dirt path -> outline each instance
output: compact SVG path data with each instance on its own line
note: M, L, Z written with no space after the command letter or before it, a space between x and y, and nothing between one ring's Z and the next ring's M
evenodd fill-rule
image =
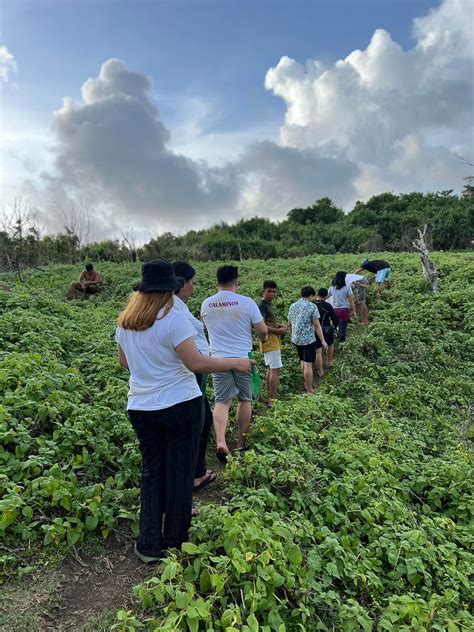
M76 548L58 565L48 564L9 586L4 586L0 598L0 632L63 632L70 631L99 632L109 630L115 619L117 610L131 607L133 587L156 573L156 566L147 566L140 562L133 553L134 540L130 532L121 532L105 541L95 540L86 541L82 547ZM208 466L219 474L216 482L195 494L194 505L225 503L224 487L222 476L223 466L211 455Z

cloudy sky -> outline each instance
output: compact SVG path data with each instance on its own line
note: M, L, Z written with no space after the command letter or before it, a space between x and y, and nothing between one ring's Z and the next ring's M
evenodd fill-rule
M257 214L279 220L293 207L306 205L326 195L347 210L356 201L384 191L441 190L452 188L458 192L469 169L455 154L474 162L473 78L474 66L474 1L464 0L185 0L146 2L138 0L2 0L0 60L2 203L8 205L18 195L39 210L45 230L61 229L60 207L75 204L89 210L94 219L93 237L116 236L126 227L143 236L168 229L175 233Z

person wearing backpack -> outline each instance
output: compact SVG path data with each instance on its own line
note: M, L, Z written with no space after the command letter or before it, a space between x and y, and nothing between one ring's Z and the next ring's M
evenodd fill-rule
M339 320L332 305L326 301L328 294L328 290L325 288L320 288L317 295L316 302L320 316L320 322L324 337L327 344L327 352L326 365L328 369L333 368L334 350L334 340L335 330L339 324ZM323 371L322 354L321 355L320 366L318 367L318 372L320 376Z

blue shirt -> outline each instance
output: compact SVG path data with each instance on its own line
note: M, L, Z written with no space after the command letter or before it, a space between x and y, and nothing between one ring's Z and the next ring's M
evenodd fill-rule
M333 301L332 303L334 308L350 308L349 300L349 296L352 296L353 294L351 287L346 285L340 289L336 289L333 285L329 291L329 296L333 296Z

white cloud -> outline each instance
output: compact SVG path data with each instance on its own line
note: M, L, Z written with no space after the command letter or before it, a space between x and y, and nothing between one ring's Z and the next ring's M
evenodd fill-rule
M388 189L400 190L458 188L465 169L450 150L462 135L465 141L462 151L470 152L473 135L473 20L474 6L470 0L446 0L426 17L415 20L414 29L418 42L412 50L404 51L385 30L376 30L366 50L357 50L332 65L324 65L318 61L310 61L303 65L285 56L266 74L265 87L286 101L287 109L284 125L280 128L280 140L283 146L318 151L325 155L345 157L361 168L353 183L362 197Z
M17 65L13 55L6 46L0 46L0 83L7 83L9 79L9 75L17 70Z
M100 234L114 227L133 224L138 231L169 230L181 232L223 220L232 221L255 214L281 219L291 207L309 204L319 197L328 196L347 208L356 201L387 190L395 191L459 189L467 168L453 153L471 156L473 132L473 43L472 21L474 6L470 0L444 0L434 11L414 21L415 46L406 51L383 29L376 30L366 48L353 51L346 57L331 64L311 59L304 64L285 56L266 73L265 88L284 100L287 109L277 143L271 122L266 128L215 132L212 125L219 119L216 103L190 96L178 103L173 136L162 121L150 78L130 70L121 60L111 59L102 64L98 77L87 80L82 87L80 102L65 97L62 107L53 115L54 165L43 178L40 188L46 197L66 195L79 198L97 211Z

